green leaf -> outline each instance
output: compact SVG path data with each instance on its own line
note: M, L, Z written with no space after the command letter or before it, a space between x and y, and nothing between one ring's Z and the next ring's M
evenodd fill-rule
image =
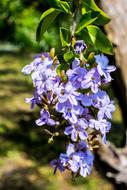
M60 38L62 46L63 47L70 45L68 43L69 34L69 30L63 27L60 27Z
M99 17L98 17L94 23L94 24L99 25L104 25L108 23L109 21L110 23L110 19L109 16L105 13L95 4L94 0L83 0L82 5L83 6L82 10L82 14L84 14L89 11L99 11L100 13Z
M64 1L60 1L60 6L64 11L65 12L71 14L70 7L68 3Z
M48 0L48 1L50 5L51 6L56 9L63 12L70 14L71 14L70 8L69 4L65 1L55 0Z
M56 71L59 76L61 75L61 71L64 70L65 72L68 68L68 65L66 63L62 63L58 65L56 69Z
M49 9L43 13L40 19L39 25L38 25L36 33L36 37L37 41L40 41L42 36L44 33L52 23L55 19L60 13L60 12L53 8L51 8Z
M92 25L90 25L86 27L82 33L84 40L85 41L93 46L98 50L103 52L104 53L112 55L113 53L113 47L111 43L106 36L101 30L101 29L96 26Z
M74 57L74 55L72 51L70 51L68 52L63 55L65 61L68 62Z
M83 15L79 21L79 23L77 27L76 34L80 32L82 30L88 25L93 23L98 17L100 14L100 12L96 11L89 11Z

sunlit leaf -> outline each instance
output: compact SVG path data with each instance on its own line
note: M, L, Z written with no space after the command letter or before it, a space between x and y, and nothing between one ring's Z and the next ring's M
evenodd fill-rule
M100 12L100 15L99 16L94 23L94 24L99 25L104 25L108 23L109 21L110 23L110 19L109 16L105 13L95 4L94 0L83 0L82 3L83 7L82 8L82 14L84 14L89 11L96 11Z
M49 9L43 13L40 19L39 25L38 25L36 33L36 37L37 41L40 41L42 36L44 33L53 22L55 19L60 13L60 12L53 8L51 8Z
M74 55L72 51L68 51L70 52L66 52L63 56L65 61L68 62L74 57Z
M100 12L94 11L88 11L88 12L84 14L81 18L77 27L76 34L80 32L82 30L88 25L93 23L98 17L100 14Z
M71 14L70 8L69 4L65 1L55 0L48 0L48 2L50 5L51 6L56 9L63 12Z
M112 56L113 52L113 47L111 43L106 36L101 30L101 29L96 26L92 25L87 26L82 32L82 35L85 41L90 44L94 46L97 50L104 52L102 53L111 54Z
M61 27L60 30L60 38L62 46L63 47L68 46L68 42L69 38L68 40L69 36L69 30L63 27Z

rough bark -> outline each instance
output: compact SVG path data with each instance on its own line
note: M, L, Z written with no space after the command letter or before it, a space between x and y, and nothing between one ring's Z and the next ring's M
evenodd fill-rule
M105 145L101 142L99 142L99 148L96 152L96 165L100 172L112 181L115 185L116 189L125 190L127 189L127 146L126 146L123 148L119 148L115 147L112 143L107 143L109 144ZM100 166L101 164L101 168Z
M111 40L116 46L115 51L116 49L116 55L115 53L116 58L117 66L121 68L124 80L127 87L127 33L126 35L127 29L127 1L125 0L101 0L101 4L104 11L111 17L111 21L106 27L107 32L109 37Z
M101 5L104 11L110 16L111 20L111 22L105 27L107 34L109 38L113 43L115 45L114 49L115 53L115 57L113 61L113 56L111 59L117 66L117 70L113 76L115 79L113 82L113 88L117 97L119 101L120 106L122 111L124 124L127 130L127 13L127 1L125 0L101 0Z
M125 129L127 130L127 33L127 0L100 0L100 5L105 12L111 17L111 21L107 26L106 24L105 30L110 40L113 42L114 46L115 55L110 57L109 57L111 64L116 64L117 66L117 70L113 75L114 81L112 82L112 86L114 90L115 94L119 101L119 103L122 112ZM99 142L100 146L100 147L96 152L96 160L97 168L100 168L102 173L108 177L108 178L113 179L113 181L116 185L116 189L125 190L127 189L127 145L126 145L122 148L118 148L114 146L114 145L110 143L107 145L101 144L103 143ZM125 136L126 138L126 134L125 132ZM101 163L101 168L100 166Z

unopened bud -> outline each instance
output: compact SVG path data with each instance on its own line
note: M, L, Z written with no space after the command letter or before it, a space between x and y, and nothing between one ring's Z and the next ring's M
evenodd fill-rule
M65 74L65 71L63 69L60 73L60 77L63 78L64 78Z
M56 131L54 135L56 136L59 136L59 133L57 132Z
M50 53L50 57L53 59L55 55L55 48L51 48Z
M94 149L98 149L99 147L99 145L95 145L91 147Z
M53 137L49 138L48 142L49 144L53 143Z
M61 80L65 82L67 81L67 78L68 80L66 73L65 75L65 70L62 70L60 73Z
M88 57L88 59L89 61L94 59L94 57L95 53L93 52L91 52Z
M76 41L76 42L74 46L74 49L75 53L79 54L83 52L84 52L85 48L86 50L86 45L83 40L80 40Z
M76 38L73 36L71 40L71 44L73 48L76 42Z
M58 59L56 55L53 59L53 65L56 65L58 63Z

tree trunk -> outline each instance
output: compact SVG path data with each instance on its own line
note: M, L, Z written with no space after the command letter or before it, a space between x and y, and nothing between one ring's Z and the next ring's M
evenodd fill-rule
M113 43L115 46L114 50L115 52L115 61L117 66L117 70L115 74L114 73L115 81L113 81L113 85L115 93L119 101L123 117L124 124L127 130L127 92L126 94L127 86L127 13L127 1L125 0L101 0L101 5L104 11L110 16L111 20L111 21L105 28L106 31L109 38Z
M125 0L101 0L101 5L104 11L110 16L111 20L111 21L106 27L107 32L110 39L116 46L115 50L116 54L115 53L117 65L121 69L123 78L127 88L127 1Z
M125 129L125 132L127 129L127 92L126 94L127 86L127 0L100 0L100 5L103 10L110 16L111 20L111 21L107 26L106 24L105 30L110 40L113 42L115 55L113 56L109 56L109 57L111 64L116 64L117 68L117 70L113 75L114 81L113 79L112 86L116 96L118 99L120 107L122 112ZM100 141L100 147L96 152L96 160L97 168L98 168L100 163L101 163L102 173L107 175L107 177L112 178L114 183L117 184L116 189L125 190L127 189L127 145L125 145L125 147L120 149L116 147L110 143L108 146L103 144ZM125 137L127 138L126 136L126 131L125 133Z

